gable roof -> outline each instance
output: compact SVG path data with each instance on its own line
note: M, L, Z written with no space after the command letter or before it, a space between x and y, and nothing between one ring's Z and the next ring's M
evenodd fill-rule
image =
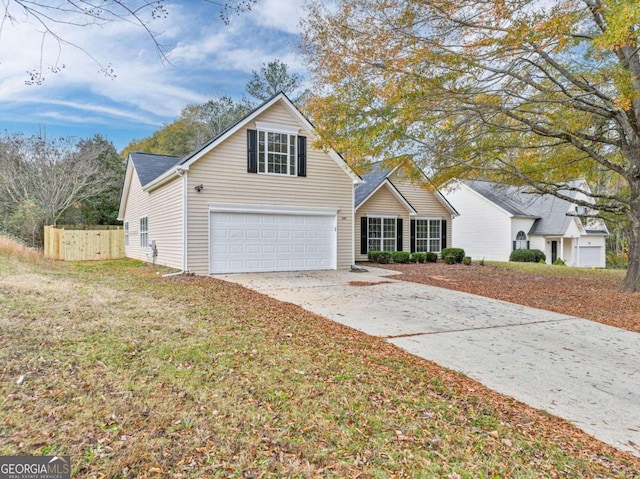
M129 157L137 173L140 182L143 187L176 165L181 161L180 157L165 155L160 155L147 153L136 152L130 153Z
M372 163L371 171L361 176L365 183L356 187L354 195L354 205L356 209L360 206L370 197L386 182L394 194L401 196L401 202L405 202L410 212L417 214L413 207L393 184L389 179L392 173L400 167L398 166L392 169L383 167L382 162ZM453 215L458 216L459 214L447 199L436 189L434 195L447 210ZM429 181L427 177L423 174L425 180Z
M145 190L162 184L169 179L175 174L180 174L184 171L188 170L190 165L197 161L265 111L278 102L282 102L296 118L302 122L309 131L315 131L313 124L301 113L284 93L280 92L268 100L208 141L170 167L150 182L145 184ZM362 179L351 169L340 155L332 149L328 149L327 153L349 177L350 176L355 184L361 183Z
M572 221L577 217L566 214L573 208L573 203L549 194L543 194L531 192L530 188L525 186L520 187L480 180L464 181L465 185L511 215L518 217L531 218L535 220L528 234L541 235L564 235ZM562 194L571 198L577 198L577 191L562 190Z

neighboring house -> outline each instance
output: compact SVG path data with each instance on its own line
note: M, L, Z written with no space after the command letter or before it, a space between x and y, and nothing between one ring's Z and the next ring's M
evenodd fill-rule
M442 249L451 245L451 219L459 214L435 188L428 188L430 184L424 174L422 180L413 180L405 174L405 169L401 165L391 169L383 168L380 163L375 163L370 173L362 176L365 183L357 186L355 192L356 240L355 249L357 261L367 261L367 252L373 250L421 252L429 251L439 253Z
M569 266L606 267L605 240L609 233L603 221L598 219L581 220L577 214L580 208L573 203L548 194L533 193L529 187L514 187L486 181L455 182L444 190L447 198L461 214L454 222L453 231L456 239L454 246L463 248L466 254L473 258L507 262L512 251L519 248L537 249L545 252L547 264L560 258ZM595 204L591 197L574 191L566 191L565 196ZM585 191L591 192L585 181L579 180L573 185Z
M129 155L118 220L124 221L126 256L199 274L348 268L354 262L353 209L354 186L362 181L333 150L323 151L312 146L313 126L281 92L194 152L183 158L137 153Z

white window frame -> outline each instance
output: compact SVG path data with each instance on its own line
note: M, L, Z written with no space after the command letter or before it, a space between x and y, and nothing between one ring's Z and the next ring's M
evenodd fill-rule
M277 131L266 129L259 129L257 132L258 142L258 173L262 174L284 176L297 176L297 134L290 131ZM284 144L286 152L280 151ZM282 166L283 158L285 163L283 172ZM280 147L276 149L276 139Z
M139 221L140 223L139 237L140 239L140 247L145 248L149 246L148 241L148 216L144 217L141 217Z
M414 248L416 252L427 252L440 253L442 249L442 219L438 218L417 218L415 226L415 241ZM419 222L426 222L426 236L420 236L420 227ZM431 235L431 225L432 221L438 225L438 234L434 236ZM426 249L421 246L419 248L419 242L426 242ZM437 248L432 248L433 244L432 242L437 242Z
M515 244L515 249L528 249L527 245L528 241L526 233L523 231L519 231L516 235Z
M125 221L123 226L124 230L124 240L125 246L129 246L129 222L127 221Z
M367 216L367 251L388 251L392 252L396 251L397 245L397 217L393 216ZM372 222L371 220L380 220L380 237L372 236L371 228ZM390 222L393 221L393 232L392 237L385 234L385 222ZM371 245L375 241L379 242L379 248L372 248ZM385 247L385 242L391 242L392 240L393 248Z

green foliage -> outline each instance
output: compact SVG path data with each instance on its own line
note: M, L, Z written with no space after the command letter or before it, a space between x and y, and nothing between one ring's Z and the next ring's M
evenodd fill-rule
M455 255L451 254L449 254L444 256L443 257L443 262L447 264L454 264L458 263L458 262Z
M372 250L367 253L368 259L371 262L378 262L379 257L382 252L383 251L376 250Z
M553 265L561 266L565 266L565 262L560 258L557 258L553 263Z
M515 249L510 255L509 260L515 262L530 262L532 263L545 262L546 258L545 254L541 251L536 249Z
M628 258L624 253L620 252L616 253L617 252L609 252L606 256L606 264L607 268L616 269L626 269L628 264Z
M425 263L427 260L427 253L421 252L415 252L411 254L411 258L413 262L420 263Z
M443 259L447 256L453 256L455 260L456 263L461 263L464 257L465 257L465 253L464 249L460 248L446 248L442 249L441 254Z
M431 252L426 252L426 262L433 262L433 263L437 262L438 258L438 257L437 253Z
M485 266L485 261L484 257L477 263L481 266Z
M467 256L466 255L463 259L463 264L467 265L471 265L472 261L471 257Z
M299 103L303 98L306 92L298 93L302 83L302 77L298 74L294 73L290 73L287 65L279 60L276 59L268 63L263 64L259 72L252 70L252 77L246 85L246 90L249 95L260 101L265 101L282 91L295 103Z
M392 256L391 252L385 251L380 251L377 261L381 264L386 264L390 263Z
M394 251L392 254L392 260L396 263L409 263L411 254L409 253L411 252L403 251Z

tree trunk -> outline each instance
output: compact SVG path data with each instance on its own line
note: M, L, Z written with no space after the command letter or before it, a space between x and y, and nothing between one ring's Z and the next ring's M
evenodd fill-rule
M632 200L629 215L630 223L628 261L628 266L626 275L621 289L626 292L640 292L640 178L630 184L630 191Z

